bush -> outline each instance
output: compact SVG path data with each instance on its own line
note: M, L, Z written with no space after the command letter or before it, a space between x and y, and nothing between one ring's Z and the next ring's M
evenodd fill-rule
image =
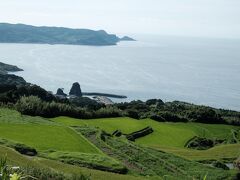
M154 114L150 116L150 119L160 122L164 122L166 120L160 115Z
M137 110L133 109L129 109L128 111L127 109L127 116L131 118L138 119L140 118L139 112Z
M160 116L166 121L171 122L185 122L189 121L185 118L170 112L161 112L157 115Z
M31 147L25 146L27 145L19 144L15 144L14 147L15 150L22 154L30 156L36 156L37 154L37 153L36 149L35 149Z
M229 170L229 167L223 163L219 161L216 161L212 163L213 166L217 168L220 168L225 170Z
M70 98L70 103L78 107L86 108L92 110L97 110L104 107L106 106L103 104L101 104L97 102L96 101L91 99L87 97L79 97L71 99Z
M187 115L188 118L192 119L197 122L206 123L214 124L214 123L218 124L219 123L224 123L224 121L219 114L216 113L213 109L205 107L200 107L202 108L198 108L194 110L188 112Z
M27 115L36 116L40 116L48 118L60 116L67 116L75 118L86 119L97 118L118 117L122 116L122 112L117 108L112 106L99 109L99 110L95 111L84 108L75 107L71 105L68 104L55 102L56 101L48 102L43 101L38 97L34 96L30 96L28 97L21 97L19 101L16 103L15 108L21 113Z
M96 115L94 115L98 118L102 118L113 117L121 117L122 115L121 109L120 111L118 108L111 106L108 107L102 108L96 111Z
M152 105L156 105L158 107L164 105L164 102L160 99L150 99L146 101L146 105L151 106Z

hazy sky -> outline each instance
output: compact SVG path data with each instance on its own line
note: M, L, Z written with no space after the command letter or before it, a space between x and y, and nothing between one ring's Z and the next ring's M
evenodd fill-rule
M137 33L171 35L225 37L240 38L240 0L38 0L0 0L0 22L21 23L36 25L67 26L65 27L100 29L104 29L112 33L127 33L132 34Z

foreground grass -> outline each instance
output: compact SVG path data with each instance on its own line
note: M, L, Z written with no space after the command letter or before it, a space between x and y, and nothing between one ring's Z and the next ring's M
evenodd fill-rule
M10 165L17 166L25 167L30 166L36 168L50 169L55 171L58 172L69 174L80 174L80 173L91 177L91 179L106 180L106 179L123 180L141 180L146 178L144 178L131 176L129 175L123 175L112 173L95 170L90 169L66 164L56 161L43 158L36 157L32 158L25 156L24 156L9 148L2 146L0 146L0 158L4 157L6 154Z

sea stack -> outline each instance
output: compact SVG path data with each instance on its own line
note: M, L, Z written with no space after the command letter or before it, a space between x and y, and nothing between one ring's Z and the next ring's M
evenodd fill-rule
M64 93L63 88L58 88L56 95L61 96L65 96L66 97L68 95Z
M69 93L70 96L74 96L81 97L82 95L82 94L81 90L80 85L78 82L74 82L76 83L73 83L72 87Z

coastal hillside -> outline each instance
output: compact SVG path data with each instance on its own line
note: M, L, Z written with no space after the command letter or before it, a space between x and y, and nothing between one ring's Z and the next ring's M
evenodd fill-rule
M88 29L73 29L61 27L45 27L47 26L39 27L22 24L16 24L0 23L0 43L27 43L50 44L60 44L83 45L92 45L96 46L111 45L116 45L122 39L113 34L109 34L103 30L96 31ZM134 40L128 37L124 37L123 40Z
M96 93L82 93L79 82L74 82L68 96L60 87L55 95L39 86L28 83L21 83L16 79L10 77L23 78L7 73L22 70L16 66L0 63L3 74L0 73L0 78L4 78L0 82L0 170L5 168L19 166L18 176L31 176L39 180L52 179L56 180L69 179L78 179L82 180L97 179L169 179L175 180L196 179L239 179L240 135L240 112L196 105L180 101L164 102L160 99L150 99L144 102L139 100L121 103L104 103L98 99L112 94ZM90 99L90 95L97 96Z

